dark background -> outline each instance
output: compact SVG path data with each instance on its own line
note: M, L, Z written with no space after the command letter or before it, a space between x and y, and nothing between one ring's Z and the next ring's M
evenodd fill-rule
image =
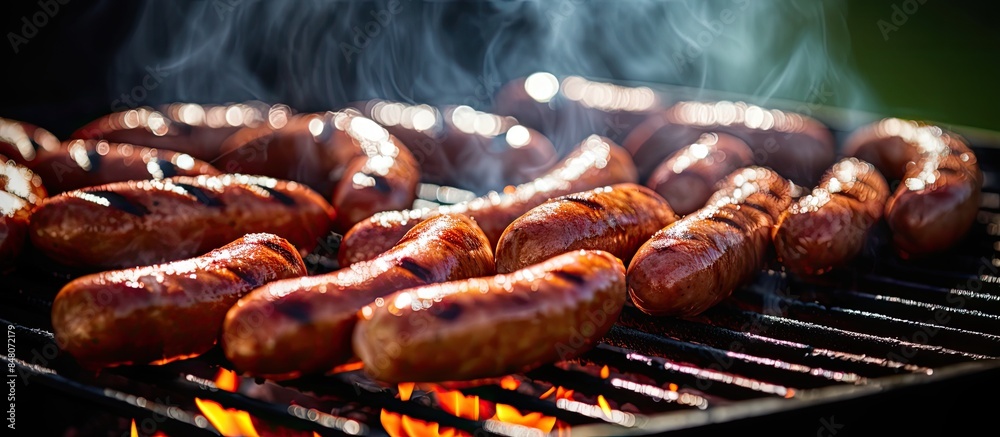
M644 12L628 15L620 10L650 8L650 2L583 2L575 0L544 2L429 2L402 0L401 12L354 62L346 64L336 47L353 39L352 27L370 22L373 13L389 6L385 1L356 3L297 0L264 4L251 0L210 0L203 2L158 2L47 0L60 8L15 54L9 36L23 33L25 21L44 9L39 0L6 1L1 28L6 34L0 51L7 80L0 102L0 116L36 122L63 137L85 122L110 111L119 95L142 82L148 66L177 58L179 34L199 44L200 32L225 26L242 13L252 15L220 44L205 36L208 45L223 45L207 56L190 58L138 103L237 101L252 98L287 103L300 110L325 110L357 98L380 97L436 103L468 103L488 109L491 93L505 81L550 66L552 56L566 54L562 47L547 51L531 40L562 33L582 40L565 47L574 53L552 71L623 80L639 80L695 87L703 86L698 74L679 74L669 65L622 68L625 55L633 61L661 46L696 37L683 13L711 16L732 3L724 0L705 3L651 2L660 14L638 23ZM816 100L796 87L772 90L769 82L778 80L773 71L787 49L791 59L798 30L821 35L829 63L814 68L851 72L852 80L833 82L826 103L884 114L1000 130L996 107L1000 92L996 81L1000 74L1000 28L997 2L925 0L863 1L839 2L762 2L775 12L755 13L748 27L758 32L786 32L770 40L769 57L748 64L738 73L748 79L734 82L731 75L707 81L706 87L758 97L779 97L799 101ZM886 40L877 22L893 23L894 7L919 7ZM303 10L299 15L268 12L273 3ZM589 19L591 27L572 33L561 27ZM253 78L252 86L241 85L248 79L228 77L235 70ZM661 35L630 35L645 29L664 29ZM821 8L821 19L795 10ZM449 76L455 70L478 81L462 81ZM800 61L788 69L816 66L815 60ZM569 18L561 24L550 20L562 12ZM616 12L603 17L601 11L617 4ZM716 42L704 52L728 47ZM237 54L240 62L217 58Z

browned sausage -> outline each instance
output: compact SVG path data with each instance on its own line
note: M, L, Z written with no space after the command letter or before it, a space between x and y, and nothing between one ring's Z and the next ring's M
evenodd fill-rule
M421 221L436 215L448 213L462 213L474 218L494 246L504 230L514 219L550 198L611 184L636 181L635 167L627 153L608 139L592 136L582 143L578 149L564 159L544 176L528 184L523 184L501 194L494 192L470 201L433 209L429 208L379 213L357 224L344 237L338 255L340 265L349 265L355 262L370 259L390 248L411 228Z
M624 268L620 260L607 252L581 250L563 254L514 273L436 284L400 291L362 309L362 317L353 334L354 351L364 363L366 371L376 378L387 382L464 380L497 376L524 371L547 363L574 358L592 348L617 320L626 298Z
M749 281L763 265L771 239L772 228L781 212L791 203L789 182L770 170L758 167L750 167L736 171L724 181L705 207L660 230L639 249L628 268L628 288L633 301L640 310L653 315L689 316L699 314L727 297L739 286Z
M71 138L78 139L104 140L110 142L131 144L184 153L201 160L210 161L216 158L225 139L243 127L257 126L286 118L291 111L285 106L279 105L271 107L259 102L250 102L230 105L201 105L189 103L177 103L166 106L160 111L145 107L112 113L92 121L72 134Z
M228 359L240 370L256 375L280 379L327 371L351 357L350 337L355 325L358 310L380 297L401 289L433 283L487 275L493 273L493 259L488 240L470 218L456 214L439 216L423 222L409 231L400 243L377 258L329 274L274 282L254 291L240 300L227 314L223 331L223 349Z
M328 203L309 188L295 182L240 175L190 177L182 176L157 181L121 182L67 192L44 201L32 216L30 237L33 244L52 259L67 265L102 268L128 267L187 258L221 246L247 233L269 232L288 239L304 254L308 253L329 230L334 212Z
M774 244L779 261L790 271L799 275L818 275L845 264L856 256L863 248L867 233L881 217L888 194L888 187L883 177L871 164L854 158L845 158L829 169L812 193L797 200L789 209L782 213L773 234Z
M81 188L116 182L135 180L162 179L177 176L216 175L221 173L209 164L185 154L166 150L161 150L127 144L88 140L69 140L58 151L38 153L38 158L31 162L32 169L40 175L50 193L56 194Z
M57 343L86 367L95 368L125 364L161 363L205 353L215 343L226 312L239 298L251 290L271 281L304 275L306 270L302 260L294 247L284 239L270 234L250 234L199 257L159 265L104 272L81 277L70 282L60 291L53 303L52 322Z
M983 178L975 155L960 137L935 126L925 125L910 121L890 118L860 129L849 138L845 145L845 154L870 162L884 174L887 179L903 181L886 203L885 217L893 233L894 245L902 256L917 256L946 249L966 234L976 217Z
M707 133L700 136L697 141L677 151L659 165L648 179L646 185L664 197L677 214L687 215L702 207L715 190L716 183L737 169L751 165L753 161L753 153L743 141L730 135L724 134Z
M32 211L47 195L40 178L28 169L0 154L0 269L12 265L20 254L27 236L30 215Z
M0 154L17 163L31 168L31 163L39 152L60 150L60 141L52 134L46 130L25 122L0 118Z
M467 106L447 107L442 110L426 105L408 105L396 102L374 100L353 104L366 116L378 122L407 146L420 166L422 182L460 188L480 194L501 189L505 186L526 183L541 175L558 160L556 150L546 137L534 130L520 125L516 119L478 111Z
M286 124L276 129L269 125L241 130L228 139L222 147L223 155L211 163L224 172L261 175L300 182L312 188L331 201L338 214L336 225L337 231L344 232L355 223L380 211L401 209L412 206L420 176L419 167L407 148L378 124L353 110L301 115L289 119Z
M754 162L758 165L770 167L783 176L800 185L815 186L824 171L835 162L835 147L832 135L828 129L815 119L796 113L767 109L745 103L720 101L712 103L681 102L649 119L633 130L623 145L632 155L639 168L640 177L645 178L667 156L692 143L703 133L718 132L733 135L746 142L753 151Z
M497 272L508 273L545 260L561 253L579 249L604 250L628 263L639 246L657 231L678 218L664 199L648 188L629 182L568 195L552 199L529 211L512 222L506 229L497 243L496 256Z
M662 98L648 87L632 87L588 80L578 76L568 76L560 79L549 73L539 72L526 77L514 80L505 85L497 92L494 110L497 114L513 116L526 126L539 130L546 135L560 148L576 144L588 135L599 134L621 143L633 129L651 115L664 109Z

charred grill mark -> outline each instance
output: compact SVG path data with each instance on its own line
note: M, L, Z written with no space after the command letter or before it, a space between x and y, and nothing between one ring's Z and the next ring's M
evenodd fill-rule
M101 166L102 160L102 155L98 153L96 149L91 149L86 152L88 160L90 164L90 168L86 171L90 173L95 173L99 171Z
M571 282L577 285L584 285L586 281L580 274L575 273L564 270L556 270L552 272L553 275L558 277L569 282Z
M423 282L428 283L433 282L432 274L430 270L422 266L410 257L406 257L399 260L399 267L408 271Z
M754 202L751 202L747 201L742 204L742 206L745 206L759 211L769 216L771 215L771 212L765 207Z
M178 175L177 169L175 165L169 161L157 158L155 161L162 173L162 177L165 178L173 177Z
M267 248L281 256L289 265L295 265L298 263L295 255L284 246L274 241L262 241L261 244Z
M268 187L261 185L256 185L266 191L274 198L283 204L290 206L295 205L295 200L291 197L284 193L273 188Z
M143 205L135 203L118 193L107 191L92 191L87 194L105 198L109 203L108 207L113 208L138 217L141 217L149 214L149 210Z
M238 268L234 268L229 270L250 288L256 288L262 285L255 275L250 272L244 271Z
M743 230L743 227L737 222L729 217L725 217L717 215L712 215L704 219L709 220L715 222L721 223L729 226L736 230L741 231Z
M440 319L450 321L454 320L460 316L464 309L460 304L451 302L436 302L428 311L434 316Z
M222 202L213 196L209 196L207 192L200 188L189 184L181 183L175 183L174 185L181 187L186 192L195 197L198 202L206 206L223 206Z
M290 299L279 302L276 306L277 312L285 315L299 323L309 323L313 322L313 318L310 313L310 306L305 302L295 299Z
M599 203L589 199L585 199L573 196L562 199L565 201L576 203L584 206L595 211L601 212L605 209L604 206Z
M375 182L374 188L381 193L388 193L392 190L388 180L385 176L377 175L368 175L373 178Z

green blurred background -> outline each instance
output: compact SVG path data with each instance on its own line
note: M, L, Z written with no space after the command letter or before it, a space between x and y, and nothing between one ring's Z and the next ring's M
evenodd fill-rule
M911 1L919 6L896 30L888 32L888 41L877 23L881 20L892 25L893 5L903 9L904 1L859 1L850 1L845 19L850 36L849 41L830 41L831 44L848 44L856 70L866 83L874 99L863 104L861 109L903 117L927 119L1000 131L1000 33L1000 2L992 1L973 2L965 1L926 0L923 4Z

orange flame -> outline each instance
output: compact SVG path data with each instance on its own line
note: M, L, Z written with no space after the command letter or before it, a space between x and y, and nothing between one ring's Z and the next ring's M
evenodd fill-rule
M215 380L216 387L223 391L234 392L237 390L239 383L239 378L236 373L228 369L220 368L220 369Z
M555 393L555 397L554 400L563 399L569 400L573 400L574 390L567 390L560 386L554 386L548 390L541 395L539 399L545 399Z
M400 399L404 401L408 401L411 397L415 384L411 382L406 383L398 383L398 390L400 397Z
M479 420L481 412L481 402L478 396L464 396L460 391L454 390L445 390L434 386L433 391L441 408L452 415L473 420Z
M600 375L602 379L607 379L610 375L610 371L608 366L604 365L600 371Z
M536 428L548 433L552 430L556 422L556 417L545 416L541 413L533 412L523 416L517 409L511 406L503 404L496 404L496 419L503 422Z
M252 423L249 413L240 410L230 409L226 409L216 402L209 400L203 400L199 398L195 398L195 402L201 412L218 431L222 436L259 437L259 436Z
M503 377L500 382L501 387L508 390L515 390L521 385L520 381L513 377L509 375Z
M416 436L455 437L460 434L454 428L441 428L438 423L421 421L408 416L395 413L382 409L380 416L381 423L387 434L392 437L412 437Z
M133 437L138 437L138 434L135 419L132 419L131 424L131 432L130 436Z
M671 383L668 385L668 389L673 392L677 392L679 390L679 386L677 384Z

